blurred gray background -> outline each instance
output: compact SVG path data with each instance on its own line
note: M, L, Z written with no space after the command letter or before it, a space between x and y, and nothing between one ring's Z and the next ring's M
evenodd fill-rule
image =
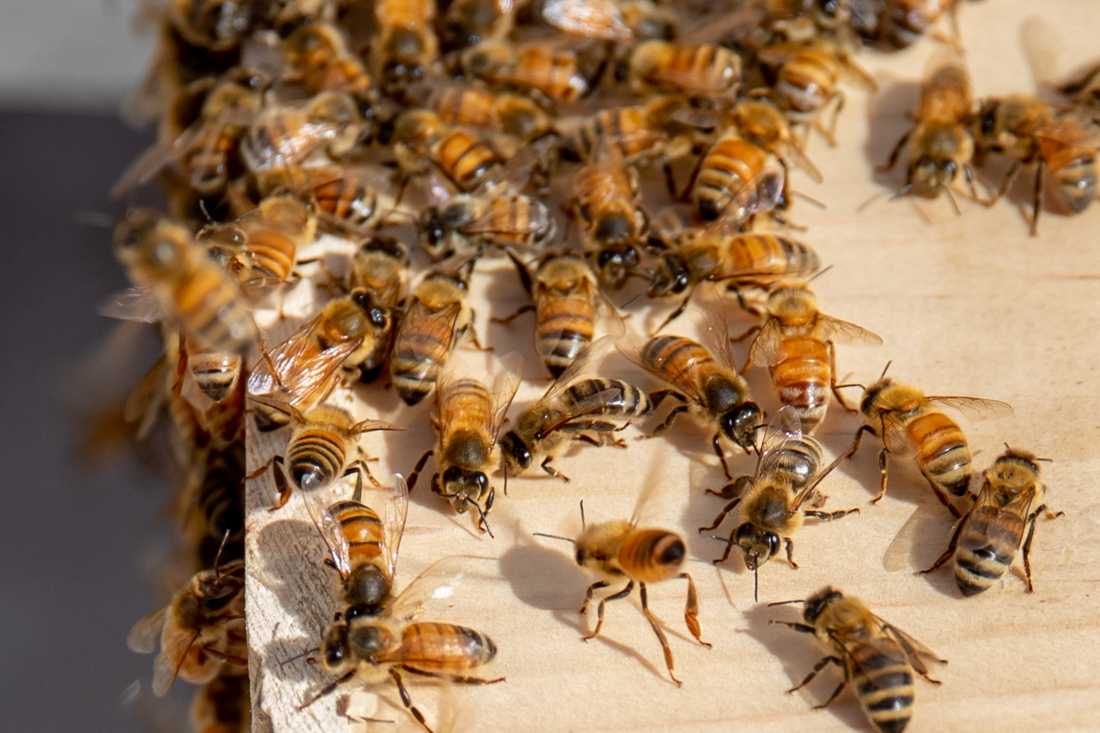
M146 691L153 661L127 651L124 640L131 623L164 600L154 570L165 556L164 539L171 531L166 509L169 487L156 471L157 457L141 462L128 451L103 453L95 466L78 456L92 416L125 390L127 381L150 365L140 347L90 360L114 326L96 314L96 304L125 283L109 249L109 229L85 223L116 210L105 194L126 163L150 142L150 132L130 129L120 121L120 102L142 79L152 39L132 36L133 2L31 1L5 4L0 31L0 198L6 235L2 325L5 350L2 403L7 512L0 563L5 581L1 614L6 662L0 674L6 731L112 731L177 729L190 690L178 690L175 708L150 705ZM134 680L141 681L141 692L133 700Z

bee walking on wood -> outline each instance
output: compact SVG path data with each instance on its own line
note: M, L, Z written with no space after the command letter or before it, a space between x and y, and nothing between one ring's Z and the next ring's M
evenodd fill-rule
M848 685L853 686L865 714L879 733L902 733L912 716L914 696L914 671L933 684L942 684L930 676L924 660L947 663L921 642L874 614L858 599L844 594L832 587L825 587L807 599L768 604L774 606L796 603L803 603L803 623L773 620L769 623L785 625L797 631L813 635L830 654L819 661L803 681L787 692L792 693L805 686L830 663L844 671L844 679L825 702L814 707L821 710L833 702Z

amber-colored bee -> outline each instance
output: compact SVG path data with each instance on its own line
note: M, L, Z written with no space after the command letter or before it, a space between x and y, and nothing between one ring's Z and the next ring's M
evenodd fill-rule
M251 729L251 702L248 674L229 674L221 673L194 693L190 709L191 730L195 733L248 733Z
M887 171L894 167L903 148L906 152L907 165L906 182L897 195L911 194L932 199L944 190L954 203L952 184L961 169L972 186L973 174L971 163L974 153L974 142L968 126L972 108L969 78L965 69L958 60L934 60L931 72L923 84L914 127L903 135L893 149L888 161L880 170Z
M179 357L186 369L180 381L179 395L190 404L198 425L204 434L204 442L220 450L243 441L245 384L248 376L242 365L242 359L239 354L224 352L195 352L183 344L179 350Z
M802 633L812 634L829 653L800 684L787 692L793 692L805 686L830 663L843 668L844 679L825 702L815 708L827 707L849 684L854 687L861 706L870 721L879 733L902 733L911 718L914 698L913 674L914 670L931 683L941 684L930 676L924 660L947 663L929 648L900 629L874 614L858 599L843 594L832 587L825 587L807 599L772 604L804 603L803 623L772 620Z
M455 266L443 265L427 274L413 291L395 338L390 365L391 377L400 397L409 405L417 404L435 390L436 382L454 347L463 336L468 334L476 348L482 349L473 326L474 312L466 301L470 275L476 260L468 258Z
M554 47L539 43L515 45L499 41L486 41L462 52L460 63L465 73L479 78L495 86L509 87L537 95L551 104L575 102L592 90L599 69L590 69L591 60L586 52Z
M444 124L459 126L467 126L505 133L521 141L531 141L553 132L554 120L550 115L530 98L509 92L496 92L471 83L452 83L433 86L425 107L435 112Z
M184 534L196 548L200 567L213 567L218 553L227 561L240 560L244 554L244 496L245 458L244 441L242 437L235 444L222 448L206 448L195 450L191 458L189 471L179 497L177 514Z
M451 596L460 573L453 571L453 558L446 558L426 568L380 615L336 613L335 621L323 633L319 650L321 666L334 679L301 704L302 710L347 683L374 685L391 678L399 691L403 703L415 720L430 733L432 729L406 689L402 672L443 679L462 684L492 684L505 681L503 677L483 678L471 675L473 671L490 663L496 657L497 647L488 636L472 628L446 623L412 621L430 598Z
M261 20L255 6L251 3L232 0L170 0L166 8L168 20L176 30L188 43L215 51L226 51L237 47L251 33L253 26Z
M116 227L114 241L116 255L126 268L131 281L136 286L103 307L104 315L125 319L150 322L166 318L179 329L197 351L238 352L249 345L256 337L256 327L249 308L232 276L206 255L205 249L197 244L187 228L147 209L131 209Z
M613 337L604 337L589 346L575 358L570 366L561 372L540 398L526 409L514 423L514 427L503 435L500 442L505 473L517 476L536 464L549 475L568 481L567 477L551 465L555 458L577 442L599 446L606 445L625 448L625 443L611 435L625 428L633 420L650 414L652 406L648 396L643 390L623 380L591 376L605 354L614 344Z
M665 155L670 142L666 127L668 120L684 103L680 97L660 96L642 104L611 107L599 110L588 116L573 120L561 120L556 127L562 136L561 152L568 159L579 161L593 161L604 151L618 156L628 165Z
M710 43L692 43L661 40L648 40L634 46L628 61L628 77L631 88L638 94L657 92L677 94L719 105L731 105L735 100L742 81L742 62L737 53L722 46Z
M505 414L514 396L520 381L518 372L511 363L504 365L490 388L474 378L461 378L447 373L440 381L433 424L439 438L434 451L438 468L431 478L432 491L446 499L457 513L463 514L472 507L477 514L476 525L493 536L486 517L495 500L495 488L490 484L489 475L500 463L499 437ZM420 471L434 450L429 450L418 461L409 478L410 491L414 486Z
M353 256L347 278L347 284L353 294L364 292L370 304L367 311L372 329L372 347L359 362L360 381L371 382L381 373L389 357L399 313L404 301L408 283L409 256L406 248L400 241L386 236L374 236L364 242Z
M816 296L806 283L790 283L773 288L766 303L767 317L763 324L747 330L745 337L755 333L749 352L748 364L767 366L777 395L782 403L794 408L800 419L802 430L811 435L826 415L831 392L836 390L835 341L880 345L883 341L879 336L857 325L821 313L818 309Z
M762 415L760 408L751 400L748 385L735 369L726 326L710 312L706 330L707 346L687 338L673 335L657 335L640 345L627 343L620 348L624 355L667 384L669 388L651 392L649 396L655 410L668 396L679 402L651 434L655 435L666 429L683 413L691 413L698 421L715 429L711 443L715 454L721 459L727 478L731 478L721 441L730 441L747 452L755 450L755 437Z
M501 40L506 38L514 27L515 5L514 0L453 0L447 9L441 23L440 39L446 51L456 51L493 39Z
M731 120L743 138L774 155L781 160L789 160L799 167L818 183L823 180L820 172L804 153L801 144L793 133L786 117L774 103L764 99L746 99L738 102L731 111Z
M601 152L593 162L580 168L573 179L573 196L569 207L584 230L586 254L593 263L601 284L608 289L620 289L641 263L637 247L649 224L641 205L637 179L634 173L613 150Z
M884 442L879 454L880 490L872 501L878 502L886 493L888 476L887 461L889 454L915 455L916 465L929 483L938 499L958 518L959 512L949 497L963 497L966 493L972 476L972 456L967 438L955 421L938 409L941 405L965 412L1002 416L1012 412L1011 406L1001 401L972 397L926 395L918 389L885 377L885 370L879 380L867 387L860 385L837 385L841 386L858 386L865 391L860 406L865 422L857 431L852 445L844 456L850 457L857 452L863 433L871 433Z
M244 560L235 560L222 567L216 562L213 568L196 573L187 584L174 595L169 605L138 620L129 632L126 643L132 651L147 654L153 652L159 637L160 651L155 660L152 690L158 698L165 695L177 677L196 684L204 684L212 680L228 665L247 670L247 645L244 626Z
M782 543L790 567L798 569L793 557L793 536L807 517L828 521L859 512L858 508L828 512L802 507L809 500L812 507L820 507L827 498L817 490L817 486L840 462L842 458L823 468L821 464L823 449L816 439L802 432L797 412L791 407L783 406L765 433L760 449L754 475L742 477L728 484L715 494L730 500L723 508L711 525L699 528L700 533L718 528L731 510L739 508L739 520L730 532L725 550L715 564L726 561L735 545L742 553L746 567L754 573L754 598L758 599L758 571L763 564L779 553Z
M835 131L837 120L845 102L845 95L839 84L843 76L854 78L873 92L877 87L872 77L852 60L847 53L837 45L823 39L805 44L783 43L770 45L759 52L760 61L775 75L774 87L777 100L789 114L805 120L835 146ZM819 118L829 104L833 104L832 118L829 127L821 125Z
M737 227L744 227L758 214L767 213L782 224L783 218L778 211L789 207L788 185L785 167L774 155L741 137L735 130L723 135L704 152L689 184L690 195L698 215L704 222L723 221Z
M317 219L311 208L291 194L276 194L264 198L255 209L229 225L215 225L200 232L197 238L202 243L210 242L212 249L222 249L227 268L236 274L243 285L269 285L289 282L295 274L299 249L312 243L317 237Z
M421 174L426 172L429 166L433 166L461 191L469 192L479 188L489 180L495 169L499 169L502 159L489 143L469 130L444 124L433 111L418 109L403 113L394 125L393 139L395 155L405 174Z
M953 558L955 580L964 596L973 596L991 587L1010 569L1021 546L1028 592L1034 592L1031 576L1030 551L1038 517L1045 512L1047 520L1062 515L1048 509L1046 503L1046 486L1039 480L1039 458L1028 452L1006 446L1006 451L985 471L982 484L974 504L958 523L944 552L933 565L920 573L930 573Z
M878 16L876 38L896 48L905 48L913 44L929 31L945 15L949 16L954 38L954 45L958 45L959 32L957 18L958 0L883 0L882 9Z
M574 545L576 563L600 578L588 587L579 613L584 616L597 591L613 587L619 589L600 599L597 608L597 622L595 628L582 638L586 641L599 636L604 620L605 607L608 602L629 597L637 584L640 594L642 612L660 642L669 676L678 687L683 683L675 675L672 651L660 620L648 609L648 585L676 578L687 580L687 595L684 614L685 625L698 643L708 648L712 645L702 639L699 621L699 598L693 579L683 568L687 553L685 542L678 534L664 529L639 526L645 505L654 492L656 484L651 481L641 493L630 520L613 520L587 526L581 503L582 533L575 539L542 533L535 535L568 541Z
M541 4L541 14L544 21L549 25L569 35L615 42L629 41L633 39L633 33L623 17L619 3L614 0L545 0Z
M279 496L275 506L269 510L274 511L285 505L296 488L307 491L324 488L338 479L351 474L365 475L375 486L379 485L369 470L368 459L357 442L358 436L368 432L401 429L387 422L376 420L355 421L346 410L327 404L315 407L305 414L285 402L265 396L249 395L250 401L286 415L295 425L284 454L277 454L245 477L249 480L255 478L272 468Z
M389 94L401 94L409 86L424 79L431 73L439 55L438 41L434 29L436 3L432 0L380 0L374 4L374 9L377 32L371 45L372 65L382 82L383 89Z
M289 74L284 74L284 78L298 83L312 95L327 91L348 93L358 98L365 98L371 90L371 80L362 62L348 50L346 37L338 27L330 23L320 22L301 25L287 37L283 44L283 53L290 70Z

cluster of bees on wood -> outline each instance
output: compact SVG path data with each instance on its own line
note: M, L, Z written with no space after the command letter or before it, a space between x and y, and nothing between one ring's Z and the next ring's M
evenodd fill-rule
M144 108L159 123L159 140L124 173L115 191L122 196L156 178L165 193L168 213L131 208L116 227L114 249L135 287L105 307L113 317L159 323L165 350L126 405L140 434L167 412L185 474L178 503L199 570L165 608L137 622L129 638L131 649L157 653L152 689L163 696L178 677L199 686L191 716L198 732L250 729L244 594L244 483L270 471L278 491L271 512L301 493L340 580L341 609L319 639L316 660L331 679L303 707L344 686L393 681L409 714L431 731L405 685L410 674L474 684L504 681L478 674L498 650L480 629L414 619L453 564L444 557L399 592L394 581L410 493L433 458L430 489L489 536L497 478L540 472L569 481L553 462L575 446L626 447L619 431L672 405L650 436L668 431L683 414L708 427L728 483L715 491L723 505L706 532L724 531L720 565L736 553L754 574L781 553L794 568L794 538L805 521L836 521L859 509L824 510L823 482L869 435L879 441L880 499L886 494L890 459L914 461L936 497L959 521L933 570L951 561L962 594L986 591L1021 555L1031 591L1029 556L1037 520L1049 511L1038 456L1010 446L984 472L976 469L966 433L944 409L989 414L1011 409L997 400L929 394L886 375L868 386L837 384L837 343L881 344L876 333L821 312L811 285L823 262L792 220L791 169L822 180L806 149L812 137L831 144L848 88L876 86L853 56L864 45L888 52L934 35L948 48L959 0L763 0L709 3L632 0L285 0L260 3L220 0L167 0L156 16L158 47ZM923 85L913 125L887 161L906 165L899 196L963 195L992 205L1024 168L1035 171L1033 230L1043 205L1077 214L1095 198L1100 73L1066 83L1059 103L1021 95L974 102L961 54L934 66ZM927 678L933 651L831 586L805 598L800 622L776 621L814 636L828 652L803 683L832 663L845 674L828 703L850 684L877 730L901 731L913 712L914 672ZM637 593L676 685L672 650L646 599L649 583L686 580L685 625L702 645L699 602L680 534L638 525L647 490L633 518L588 525L571 542L577 563L595 576L581 611L595 604L599 635L607 603ZM542 397L505 425L524 354L505 356L493 380L461 375L447 365L459 343L482 350L468 293L479 263L508 261L531 303L500 322L534 311L535 351L553 381ZM393 388L408 406L433 398L436 446L386 489L374 478L358 440L366 432L406 428L376 419L358 420L328 398L349 384L358 389ZM304 279L330 295L282 341L269 342L253 316L261 306L283 311L283 297ZM829 463L815 433L833 402L864 417L849 450ZM285 449L246 470L245 431L284 430ZM975 191L973 168L994 155L1012 161L1003 185L984 199ZM675 306L658 328L644 336L622 310L640 301ZM743 372L765 367L780 407L769 417L753 398ZM356 245L340 262L301 255L325 233ZM702 342L668 331L695 298L705 319ZM637 366L649 381L638 384L610 373L604 363L620 356ZM351 495L325 507L312 496L351 476ZM722 313L737 307L757 322L732 338ZM755 471L736 477L726 459L729 451L755 455ZM366 497L364 481L387 495L382 503ZM849 386L863 392L857 407L842 397ZM743 365L735 365L734 343L748 345ZM619 308L612 299L641 288ZM960 171L971 190L956 191Z

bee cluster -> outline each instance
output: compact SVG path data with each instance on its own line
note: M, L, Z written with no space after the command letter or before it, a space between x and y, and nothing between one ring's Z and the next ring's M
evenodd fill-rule
M1011 409L997 400L927 394L885 375L869 386L837 384L836 343L881 344L876 333L821 312L810 282L824 271L817 251L793 234L791 169L824 180L806 150L811 134L831 143L848 85L876 86L853 57L864 45L886 50L908 46L958 11L948 0L760 0L714 3L607 0L287 0L267 3L170 0L158 20L158 51L150 79L160 140L125 172L115 191L122 196L156 178L166 194L168 213L132 208L115 229L115 251L136 287L107 307L111 316L159 323L165 351L127 406L141 435L166 411L184 474L177 500L196 573L167 606L134 625L130 647L157 654L152 690L163 696L178 677L200 686L192 711L196 731L250 730L248 647L245 635L245 483L269 472L278 491L274 512L300 493L341 580L341 609L318 642L318 659L331 681L302 704L311 705L345 684L394 682L411 716L431 731L404 684L408 673L474 684L504 681L474 674L497 654L495 643L478 629L413 619L458 561L445 557L397 594L394 582L409 493L432 458L431 490L489 537L497 480L538 472L569 482L553 461L575 446L626 447L619 431L673 405L648 435L661 434L685 413L707 428L728 482L713 493L725 501L709 532L735 513L719 563L737 551L753 575L780 553L795 568L794 536L805 520L836 521L859 509L825 511L822 481L870 435L881 441L879 501L886 493L890 456L911 457L938 499L959 521L934 569L951 560L962 593L982 592L1005 574L1020 550L1031 591L1029 556L1037 518L1048 511L1036 456L1010 447L984 472L977 471L965 432L942 408L996 415ZM1055 211L1078 213L1096 197L1097 72L1063 86L1064 105L1018 95L974 104L961 56L937 64L923 86L913 128L896 146L889 166L904 154L907 179L897 195L964 195L992 205L1026 166L1036 170L1034 229L1044 192ZM911 714L913 671L926 677L933 652L850 597L828 587L804 601L804 623L787 624L817 637L829 652L806 681L831 662L842 668L878 730L901 731ZM577 563L595 574L581 613L595 603L600 634L606 604L639 590L643 612L662 646L669 678L677 682L669 639L647 604L647 584L678 578L687 582L684 624L702 645L698 597L678 533L638 526L646 491L632 519L588 525L572 542ZM463 375L450 358L460 344L483 350L469 293L479 265L496 259L513 268L531 303L498 324L534 311L535 351L553 380L546 393L504 427L524 356L502 357L493 380ZM365 485L380 489L358 436L413 426L356 417L330 397L391 387L410 406L433 397L436 444L376 502ZM834 399L852 412L840 390L859 386L863 421L848 451L827 464L815 433ZM288 295L302 286L322 295L315 311L273 340ZM1012 161L997 194L983 199L974 188L972 167L995 155ZM245 455L245 436L252 431L285 431L284 449L265 462ZM779 404L769 420L742 375L749 368L766 368ZM620 312L640 301L674 306L649 336ZM701 307L703 341L665 332L695 299ZM753 474L736 476L727 462L730 449L757 456ZM353 476L353 494L328 506L315 497ZM723 314L738 309L756 321L731 339ZM355 248L305 256L330 234ZM640 368L645 383L615 371L619 357ZM742 365L734 364L736 343L748 345ZM954 189L962 171L970 194Z

